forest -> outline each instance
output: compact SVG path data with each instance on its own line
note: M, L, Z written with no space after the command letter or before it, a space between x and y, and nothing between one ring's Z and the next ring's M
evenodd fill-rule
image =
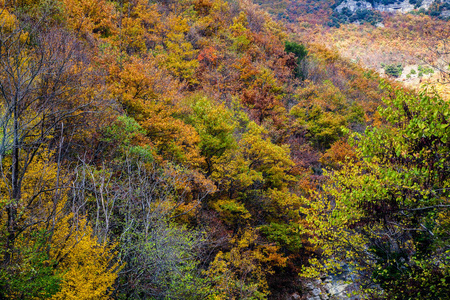
M287 23L282 11L293 6L290 1L209 0L0 0L0 299L213 299L447 299L450 289L450 104L448 100L448 61L443 47L448 45L447 22L424 13L397 16L381 15L386 26L345 24L330 27L334 1L297 1L299 16ZM436 80L421 86L409 87L396 80L398 59L408 60L402 53L418 47L423 64L417 72L436 72ZM370 50L358 62L350 59L362 42L377 49L394 48L391 58L379 59L388 71L382 76L367 61L373 61ZM349 287L338 295L328 294L318 283L341 276ZM310 298L311 283L322 298ZM412 36L421 38L414 44L403 43Z

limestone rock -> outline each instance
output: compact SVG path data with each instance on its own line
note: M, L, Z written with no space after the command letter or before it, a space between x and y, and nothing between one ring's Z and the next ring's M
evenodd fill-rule
M345 8L349 9L352 12L354 12L359 9L373 9L373 7L371 3L366 1L359 1L351 0L347 0L343 2L338 6L336 7L336 11L340 12Z
M340 5L336 7L336 11L341 12L345 8L349 9L352 13L359 9L363 10L366 9L374 9L383 12L393 12L406 13L415 9L415 5L410 3L409 0L398 0L394 3L390 4L383 4L381 0L377 0L373 1L373 5L369 1L361 0L344 0ZM423 0L420 8L428 9L435 0ZM444 2L450 2L449 0L444 0Z
M295 293L291 295L291 299L296 300L300 300L301 298L301 296L297 293Z

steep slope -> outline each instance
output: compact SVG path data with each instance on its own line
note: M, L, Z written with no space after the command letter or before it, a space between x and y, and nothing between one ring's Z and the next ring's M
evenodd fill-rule
M413 0L373 0L369 1L339 0L335 1L313 0L300 0L296 1L288 0L257 0L254 2L259 4L265 9L279 18L293 23L300 22L307 22L313 24L318 24L332 26L336 26L351 22L370 22L374 24L382 20L388 14L408 13L416 11L444 19L448 18L450 14L450 2L447 0L442 1L438 0L423 0L419 1Z
M303 28L296 33L249 1L200 0L166 1L93 1L79 0L1 2L0 24L1 52L0 58L1 166L1 243L0 298L105 299L281 299L302 291L299 274L311 257L320 257L322 249L314 243L315 211L311 205L327 180L323 169L337 170L359 156L347 142L349 132L363 133L367 127L387 124L377 109L392 91L380 86L381 79L376 73L353 63L318 42ZM319 12L328 15L327 1L317 1Z
M448 2L423 1L412 4L406 1L271 1L257 1L271 12L270 4L275 2L278 9L272 12L280 19L287 21L288 27L299 35L303 41L325 45L330 49L335 49L343 56L383 74L393 75L395 79L411 86L418 86L431 78L435 83L440 77L448 75L449 57L446 49L449 39L449 28L445 16L450 5ZM406 71L398 73L389 71L394 68Z

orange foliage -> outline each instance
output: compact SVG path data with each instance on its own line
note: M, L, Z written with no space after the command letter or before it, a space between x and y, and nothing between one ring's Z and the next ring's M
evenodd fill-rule
M117 13L112 3L105 0L63 0L65 12L66 20L69 28L83 35L93 35L97 37L106 37L117 33L117 29L115 20L117 16Z
M122 105L129 115L133 117L142 127L146 132L147 136L163 158L175 160L195 165L199 164L202 160L198 146L200 139L194 128L175 116L184 112L178 101L180 97L179 90L182 86L174 80L163 70L157 67L157 61L153 59L145 59L133 57L129 60L119 63L113 63L110 67L110 89L112 94L119 99Z
M354 148L349 145L345 140L339 140L331 145L330 149L327 150L320 160L325 166L335 169L339 169L342 166L347 162L356 162L357 158Z

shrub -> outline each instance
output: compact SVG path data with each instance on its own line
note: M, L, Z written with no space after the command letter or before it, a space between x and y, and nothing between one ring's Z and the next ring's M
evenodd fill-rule
M385 68L385 74L386 74L393 77L398 77L402 74L403 68L404 67L400 64L396 64L398 65L390 64L392 65L386 65Z

